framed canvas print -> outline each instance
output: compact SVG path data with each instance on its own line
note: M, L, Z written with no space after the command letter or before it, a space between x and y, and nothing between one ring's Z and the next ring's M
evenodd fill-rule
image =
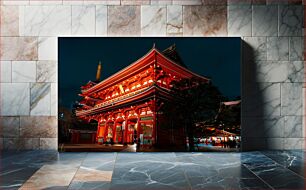
M197 38L115 37L59 37L59 46L59 150L64 151L101 151L106 152L121 151L128 152L193 151L239 151L241 138L240 133L241 120L240 115L241 95L240 72L241 42L240 38Z

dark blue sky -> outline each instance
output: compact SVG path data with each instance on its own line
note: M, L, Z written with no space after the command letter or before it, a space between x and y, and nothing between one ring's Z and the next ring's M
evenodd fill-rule
M99 60L102 62L103 67L101 80L105 79L115 73L119 70L129 65L147 53L152 47L155 42L156 48L162 51L174 43L176 44L177 50L183 61L191 71L201 75L210 77L214 83L225 96L232 98L240 95L240 72L241 42L240 38L185 38L176 38L172 37L156 38L147 37L143 38L136 37L134 38L126 38L120 37L116 38L110 37L60 37L58 45L59 49L59 106L70 107L72 103L79 99L78 94L80 91L80 86L85 84L90 80L95 80L96 71Z

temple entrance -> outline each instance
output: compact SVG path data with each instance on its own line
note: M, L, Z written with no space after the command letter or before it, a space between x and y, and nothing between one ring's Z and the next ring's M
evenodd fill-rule
M115 140L114 138L115 143L123 143L123 136L122 123L117 123L116 125L115 136Z
M127 143L132 144L136 143L137 141L137 120L135 121L129 121L127 135Z

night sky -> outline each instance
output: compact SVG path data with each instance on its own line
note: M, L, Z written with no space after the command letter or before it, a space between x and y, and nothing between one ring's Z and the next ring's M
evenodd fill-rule
M98 62L101 61L102 65L102 80L110 76L125 67L129 65L147 53L152 47L155 42L156 48L161 51L175 43L179 54L185 65L192 71L203 76L206 76L212 79L212 83L217 86L224 95L230 98L240 96L240 59L241 55L240 48L241 42L240 38L184 38L165 37L163 38L138 38L140 37L131 38L117 37L119 38L105 37L60 37L58 42L59 52L59 106L70 108L75 101L81 99L78 95L80 92L80 86L84 85L90 80L94 81L96 74Z

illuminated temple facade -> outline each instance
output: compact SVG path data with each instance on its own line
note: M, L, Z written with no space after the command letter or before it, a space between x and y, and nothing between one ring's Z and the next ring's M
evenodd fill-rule
M103 142L112 140L115 143L131 143L138 142L142 147L157 145L186 145L186 130L183 122L176 118L168 119L161 109L166 101L176 101L177 97L172 94L172 81L179 81L185 78L194 78L199 81L204 82L209 82L209 79L191 72L182 62L176 50L175 44L163 51L159 51L154 45L152 49L142 57L136 61L104 80L99 82L89 82L84 86L81 87L81 91L82 101L80 101L82 107L76 111L76 116L88 122L94 120L98 122L96 141L103 138ZM97 69L101 71L101 64ZM175 125L175 128L169 126Z

